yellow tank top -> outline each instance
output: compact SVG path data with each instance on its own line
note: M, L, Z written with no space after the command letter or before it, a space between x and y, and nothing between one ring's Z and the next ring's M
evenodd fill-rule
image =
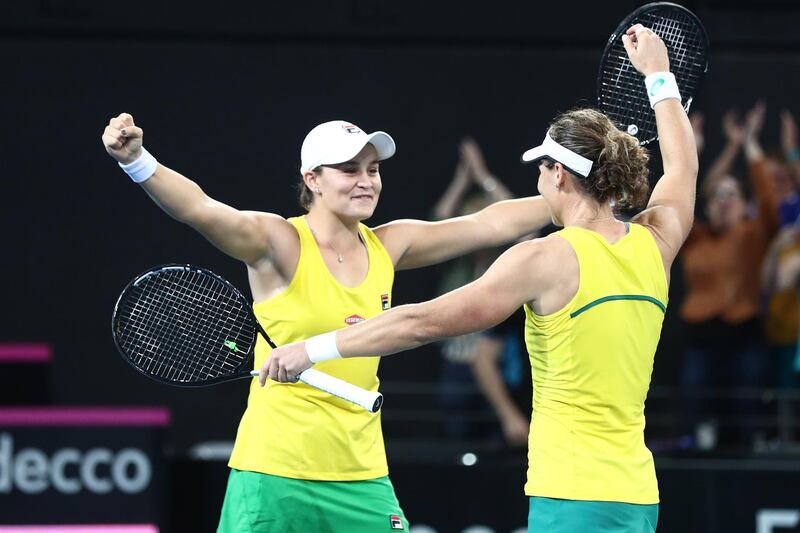
M381 428L381 417L302 383L282 384L268 380L264 389L253 379L246 410L241 419L229 467L298 479L343 481L371 479L387 475L388 471ZM379 239L364 224L358 227L369 256L369 270L362 283L353 289L341 285L329 271L304 217L288 219L300 236L301 251L295 274L287 289L277 296L253 306L256 317L278 346L344 327L374 316L389 308L394 274L393 263ZM379 357L341 359L319 363L314 368L369 390L376 391L379 385L377 374ZM255 354L255 369L260 368L272 349L259 338Z
M658 504L659 496L652 455L644 443L644 404L650 383L655 352L659 339L668 296L668 286L661 256L651 232L642 226L629 223L627 235L611 245L599 234L579 227L568 227L555 234L570 242L577 256L580 272L579 288L572 300L561 310L545 316L536 315L526 304L525 337L532 367L533 389L532 421L529 439L529 465L525 489L526 495L575 500L613 501L640 504Z

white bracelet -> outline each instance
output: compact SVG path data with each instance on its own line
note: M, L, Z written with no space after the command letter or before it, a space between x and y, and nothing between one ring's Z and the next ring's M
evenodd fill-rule
M648 75L645 79L645 85L650 102L651 108L654 108L657 103L665 99L675 98L681 101L681 97L677 83L674 74L667 72L658 72Z
M312 363L316 363L328 360L342 358L342 357L336 345L336 331L331 332L315 336L310 338L305 341L305 348L309 358Z
M158 164L156 159L143 147L141 147L141 155L135 160L128 164L119 163L119 165L126 174L136 183L141 183L151 177L155 172Z

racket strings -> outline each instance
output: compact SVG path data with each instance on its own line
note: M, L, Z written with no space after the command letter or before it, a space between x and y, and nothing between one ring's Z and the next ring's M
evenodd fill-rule
M189 361L186 349L192 347L188 341L176 348L176 335L180 332L184 332L188 335L192 333L186 320L190 318L186 313L181 301L177 299L175 291L163 283L164 280L148 279L149 286L141 286L134 309L144 321L139 323L130 323L126 325L135 335L134 340L139 342L140 346L128 346L131 357L138 366L149 374L168 377L182 374Z
M245 361L255 340L256 328L247 303L236 290L212 276L200 271L183 268L175 268L158 271L138 282L120 303L118 315L118 340L133 363L145 373L172 381L200 382L233 372Z
M631 64L618 34L609 44L601 66L598 88L598 106L623 130L636 136L643 144L656 139L657 129L655 118L642 82L643 78ZM637 22L651 29L663 39L668 49L671 71L675 76L683 97L683 106L687 110L705 72L707 63L707 43L703 29L689 12L672 8L660 8L645 12L631 20L621 32Z
M164 313L154 313L153 318L159 318L162 336L168 356L160 359L155 367L149 366L150 371L170 379L187 380L196 381L226 372L225 358L220 359L220 352L211 348L222 343L219 333L208 335L215 330L209 329L209 322L219 318L208 312L213 309L208 304L213 301L219 302L220 295L211 293L210 280L187 280L197 284L192 288L162 284L158 302L171 301L173 306L172 320L164 324ZM195 276L187 272L181 276ZM164 308L153 307L162 312ZM163 290L168 291L165 298ZM155 327L155 322L148 327Z
M658 18L652 22L652 28L667 44L671 70L675 75L680 87L684 88L684 91L693 93L698 87L701 76L705 69L705 62L706 58L705 45L700 33L696 29L696 23L687 13L672 13L671 18Z

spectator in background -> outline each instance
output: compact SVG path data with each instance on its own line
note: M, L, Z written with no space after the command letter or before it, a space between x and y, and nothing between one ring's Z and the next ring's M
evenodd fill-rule
M800 146L798 142L798 128L795 120L790 111L784 109L781 113L781 129L780 133L781 151L777 154L767 154L767 160L776 183L776 191L779 197L780 205L780 222L782 226L795 224L800 216L800 195L798 191L800 187Z
M517 404L524 402L526 407L530 402L530 384L526 387L529 364L522 350L523 315L519 312L519 317L515 316L490 330L447 339L441 342L442 366L440 402L446 414L444 430L448 437L456 439L472 438L479 439L486 437L485 424L479 423L474 415L492 408L499 421L504 438L510 446L524 446L527 442L529 420ZM446 219L454 216L471 214L494 202L513 198L509 189L487 169L481 150L473 139L464 139L460 145L460 158L452 181L434 208L435 219ZM442 295L465 285L480 277L504 249L497 248L479 251L449 262L436 291ZM474 393L476 384L483 397ZM470 193L476 186L480 192Z
M800 382L797 338L800 325L800 301L798 295L797 279L800 268L800 197L796 192L800 181L800 151L797 125L791 113L785 110L781 114L781 144L784 159L777 157L768 157L775 178L776 188L781 199L780 208L781 230L770 246L762 272L762 284L768 298L766 328L766 336L774 372L774 384L781 389L796 388ZM784 445L794 440L792 433L793 411L790 400L780 395L778 399L779 439Z
M683 247L682 262L686 285L686 293L680 312L687 327L687 347L681 381L688 401L687 411L700 448L712 448L716 441L716 431L708 401L703 396L708 388L729 387L760 387L766 384L767 369L761 320L759 315L761 267L770 242L778 230L778 207L774 184L758 139L766 111L765 105L759 102L747 115L744 125L738 123L733 113L727 113L722 123L727 144L707 174L701 188L707 222L696 222ZM743 185L729 173L742 147L746 158L757 208L753 216L749 216ZM749 442L753 437L752 416L757 411L754 399L740 398L733 402L742 425L741 437Z
M800 179L800 150L798 143L797 126L793 116L787 111L783 111L781 118L781 144L783 156L768 156L767 160L775 181L775 186L780 202L780 232L770 246L762 272L762 283L768 299L766 329L766 335L777 373L776 385L783 387L793 385L795 381L792 369L797 348L798 320L798 305L797 289L790 275L792 269L786 264L800 249L800 242L797 225L800 217L800 197L797 193L798 183Z

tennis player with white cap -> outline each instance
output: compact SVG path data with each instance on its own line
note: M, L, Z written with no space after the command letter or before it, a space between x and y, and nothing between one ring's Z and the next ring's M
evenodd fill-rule
M436 222L398 220L371 229L361 223L372 216L382 190L380 163L395 154L395 143L386 132L366 133L350 122L337 121L322 123L310 131L302 144L300 202L306 214L288 219L271 213L238 210L208 197L196 183L161 164L141 146L143 133L128 113L111 119L102 137L107 151L168 215L193 227L219 249L247 265L255 315L279 346L362 321L390 309L394 271L430 265L479 249L509 243L549 223L549 211L541 196L500 202L468 216ZM389 479L380 418L312 387L269 381L264 389L254 380L229 464L231 470L218 532L314 532L371 533L409 529ZM378 357L321 362L323 371L369 390L378 390ZM256 348L255 368L261 367L271 352L265 342Z

